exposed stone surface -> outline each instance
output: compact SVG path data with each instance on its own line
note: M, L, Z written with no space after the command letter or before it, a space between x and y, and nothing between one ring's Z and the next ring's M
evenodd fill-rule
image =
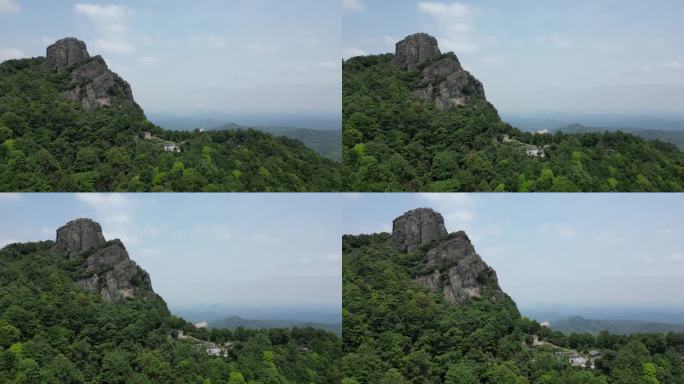
M469 73L463 69L456 55L452 52L442 55L439 49L435 38L426 34L420 33L409 36L397 44L393 63L408 70L422 66L421 81L413 93L425 100L435 101L437 108L445 109L462 106L475 99L486 100L483 84Z
M438 213L428 208L419 208L407 212L393 221L393 227L391 240L393 244L401 250L410 251L425 243L443 238L447 233L444 223L443 217Z
M57 230L57 240L52 250L72 258L76 257L87 251L97 250L86 258L77 284L89 291L99 293L106 302L117 302L129 298L154 295L149 274L130 259L123 243L117 239L107 243L102 233L101 225L89 219L77 219L70 222Z
M102 231L101 226L97 223L89 219L81 218L69 222L57 230L56 241L53 249L70 257L76 256L83 252L106 243Z
M412 69L422 64L433 60L437 58L441 55L437 41L434 37L424 33L417 33L407 37L396 44L395 56L392 62L404 69Z
M120 240L114 240L106 247L87 258L85 262L83 278L78 281L79 285L92 292L99 292L105 301L116 302L135 297L152 292L151 280L148 273L131 260L124 246Z
M425 265L422 275L414 280L425 286L433 292L442 292L447 301L454 303L463 303L466 299L477 298L487 295L496 299L496 294L501 292L495 271L484 262L476 252L467 235L462 230L452 235L446 240L427 252L424 259Z
M46 64L50 69L58 71L65 70L72 66L89 60L90 57L87 51L85 43L75 38L64 38L47 47Z
M81 103L86 110L91 110L101 107L112 107L115 97L134 102L132 91L130 85L118 75L109 69L104 59L99 55L91 58L87 51L85 43L73 38L65 38L48 47L46 65L51 69L57 71L70 70L71 82L69 89L62 92L63 96L73 101Z

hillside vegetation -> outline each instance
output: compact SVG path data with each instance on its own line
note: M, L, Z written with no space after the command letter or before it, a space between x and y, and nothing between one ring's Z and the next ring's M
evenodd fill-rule
M468 87L458 90L470 100L458 107L438 108L435 102L417 94L425 90L426 65L438 66L447 56L443 55L411 69L402 68L393 63L394 54L350 58L343 65L343 174L345 189L360 191L664 191L682 191L684 187L684 154L671 144L658 141L648 141L634 135L620 132L537 135L519 130L502 121L494 107L485 100L477 97L477 91ZM530 156L517 142L543 150L544 156ZM508 144L502 139L505 133L515 141ZM436 84L445 79L438 76L431 80Z
M285 191L330 191L342 189L338 163L317 154L299 141L252 130L219 131L206 133L166 131L150 123L136 103L115 94L110 95L113 102L107 107L86 109L81 104L62 97L65 91L76 86L68 71L51 71L44 64L45 58L6 61L0 65L0 191ZM180 153L164 151L162 142L172 142L180 148ZM161 141L143 139L145 132L149 132ZM91 65L93 59L81 65Z
M54 241L10 245L0 250L0 383L109 383L113 384L176 383L220 384L263 383L283 384L292 383L339 383L340 339L332 333L310 328L251 330L240 328L233 331L196 329L191 323L170 314L164 301L152 292L117 303L105 302L99 292L91 293L75 283L82 277L84 260L100 249L94 249L71 259L54 250ZM231 342L230 353L224 357L209 357L203 344ZM180 330L191 338L183 341L179 336ZM190 340L201 340L202 346Z

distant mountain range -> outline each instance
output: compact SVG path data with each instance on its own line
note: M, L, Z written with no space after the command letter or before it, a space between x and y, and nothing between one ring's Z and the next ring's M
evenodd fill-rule
M234 329L241 327L252 329L286 328L303 327L310 327L330 331L338 335L341 335L342 329L342 324L308 322L304 322L289 320L265 320L245 319L235 316L233 316L226 319L208 322L210 328L223 328Z
M572 124L567 126L549 130L552 132L561 131L565 133L579 133L602 132L610 132L621 131L626 133L630 133L648 140L658 140L676 145L680 150L684 151L684 130L659 130L635 128L623 127L589 127L578 124Z
M248 127L250 128L274 135L286 137L300 141L315 151L320 155L336 161L341 162L342 158L341 130L336 130L314 129L293 127L271 126L264 126L260 127ZM212 128L206 128L206 130L228 130L247 129L247 127L232 123L221 126Z
M597 334L602 331L607 331L611 333L617 334L652 333L684 332L684 324L674 324L629 320L598 320L586 319L582 317L577 316L555 322L551 322L550 326L552 330L559 331L566 334L577 333L586 333Z
M273 126L269 125L259 126L244 125L235 123L220 123L216 117L207 117L203 118L159 116L160 117L151 119L165 129L179 131L192 131L196 129L203 129L207 131L232 130L244 130L249 128L277 136L286 137L300 141L307 146L315 151L320 155L336 161L341 162L342 158L341 143L341 129L331 129L329 124L323 124L321 128L313 128L307 127L305 122L301 122L302 126Z

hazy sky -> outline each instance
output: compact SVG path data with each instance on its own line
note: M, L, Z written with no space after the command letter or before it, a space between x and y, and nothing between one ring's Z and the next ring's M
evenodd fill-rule
M50 194L0 194L0 247L8 243L55 239L56 229L71 220L80 217L89 217L101 224L106 239L121 238L132 259L150 273L154 290L174 308L215 304L223 307L293 307L331 309L341 309L341 261L340 248L341 200L332 194L196 194Z
M465 229L481 258L496 270L501 287L522 307L553 304L568 306L645 307L661 306L681 308L684 304L684 229L684 217L681 209L684 205L684 195L680 194L583 194L354 194L346 196L343 207L344 212L343 229L345 233L391 232L392 220L410 209L428 206L442 213L449 232Z
M175 0L120 1L89 3L85 1L0 0L0 61L17 57L44 56L47 46L62 37L73 36L85 41L91 55L101 54L112 69L130 82L136 99L147 112L186 113L202 111L214 111L234 113L339 112L341 107L340 51L341 47L341 6L338 0L206 0L195 2Z
M488 99L501 111L507 113L551 112L602 113L625 113L667 112L680 115L684 98L684 25L681 21L684 10L684 2L677 0L648 1L644 0L561 0L555 1L521 0L422 1L412 0L343 0L344 13L343 32L343 56L394 52L395 42L414 32L427 32L437 37L442 51L455 51L464 66L483 82Z

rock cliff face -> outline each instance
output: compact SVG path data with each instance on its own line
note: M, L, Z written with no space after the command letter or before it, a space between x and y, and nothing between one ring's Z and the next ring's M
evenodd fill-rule
M117 239L106 243L102 233L101 225L89 219L78 219L68 223L57 230L57 238L53 251L63 254L71 258L81 256L84 252L97 250L85 259L77 284L89 291L100 294L105 301L112 302L117 302L130 298L154 295L149 274L131 260L122 242Z
M439 109L446 109L465 105L475 99L486 100L484 88L481 82L462 68L457 56L451 52L443 55L439 49L435 38L423 33L418 33L407 37L396 45L395 57L392 62L406 70L417 68L421 71L421 81L414 90L414 94L426 100L434 101Z
M393 221L393 228L391 240L394 245L400 249L406 251L411 251L416 248L425 243L445 237L447 233L442 215L428 208L419 208L407 212Z
M57 230L56 242L53 249L70 257L78 256L83 252L102 245L105 241L102 231L101 226L97 223L89 219L80 218L69 222Z
M413 278L416 282L426 287L433 292L441 292L447 301L456 304L462 304L468 299L485 297L495 300L505 295L500 289L495 271L485 263L477 253L465 232L461 231L447 235L442 216L430 209L422 208L408 212L394 220L394 228L390 241L397 247L405 251L410 251L421 245L433 240L441 240L428 250L423 257L421 271Z
M73 101L81 103L86 110L91 110L101 107L108 107L113 105L115 98L134 102L132 91L130 85L115 73L110 70L101 56L90 57L87 51L85 43L74 38L65 38L48 47L45 64L49 69L57 72L70 71L71 82L68 89L62 92L63 96Z

